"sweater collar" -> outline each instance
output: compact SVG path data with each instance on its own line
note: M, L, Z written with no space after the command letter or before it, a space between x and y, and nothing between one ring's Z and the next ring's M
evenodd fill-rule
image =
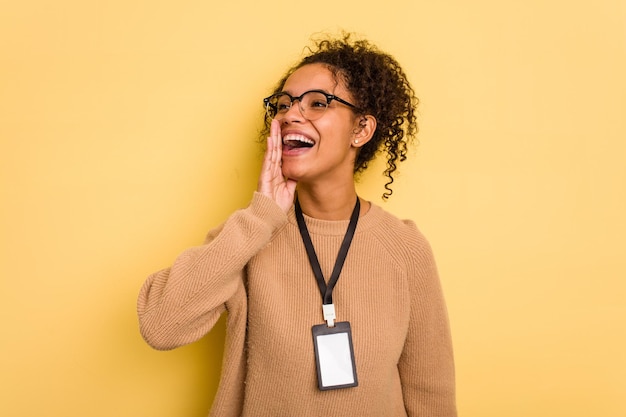
M314 234L334 236L344 236L349 223L349 219L343 220L323 220L314 218L303 214L309 233ZM367 229L375 225L377 221L380 217L383 209L372 203L368 212L361 216L358 223L356 233ZM289 223L293 225L297 228L297 220L296 220L294 207L292 206L287 214Z

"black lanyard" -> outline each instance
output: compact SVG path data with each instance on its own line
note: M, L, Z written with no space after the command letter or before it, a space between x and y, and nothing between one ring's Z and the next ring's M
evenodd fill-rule
M360 210L360 202L358 196L350 220L349 225L340 248L331 276L327 286L318 260L318 259L311 240L298 199L296 196L295 207L295 213L299 228L309 259L312 268L318 284L324 305L328 305L333 304L332 297L332 292L338 280L356 229Z

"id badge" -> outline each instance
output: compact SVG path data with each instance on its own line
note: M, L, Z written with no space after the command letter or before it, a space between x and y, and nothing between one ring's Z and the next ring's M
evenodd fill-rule
M327 390L352 387L358 386L350 326L349 322L337 322L334 327L329 327L325 324L313 326L312 331L316 361L318 378L318 385L320 390Z

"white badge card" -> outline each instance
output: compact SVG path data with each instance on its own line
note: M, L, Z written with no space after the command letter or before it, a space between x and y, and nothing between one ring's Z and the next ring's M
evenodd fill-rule
M326 324L313 326L312 330L318 377L318 385L320 390L326 390L353 387L358 386L350 326L349 322L337 322L334 327L328 327Z

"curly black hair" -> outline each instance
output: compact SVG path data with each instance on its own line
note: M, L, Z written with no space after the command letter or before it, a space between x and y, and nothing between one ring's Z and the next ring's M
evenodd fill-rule
M372 115L377 119L377 126L372 139L361 148L355 162L354 173L358 174L365 170L378 153L386 153L387 166L383 174L388 178L382 198L387 200L393 192L390 185L394 182L393 175L397 168L397 164L406 159L408 146L416 136L418 129L416 117L416 108L419 102L404 72L397 61L390 55L381 51L367 40L358 39L353 40L354 34L342 33L339 37L314 40L314 46L306 48L309 54L293 67L280 79L272 94L282 91L287 78L298 69L306 65L317 63L325 64L337 79L342 81L354 98L359 114ZM261 133L262 137L267 137L272 119L266 114L264 128Z

